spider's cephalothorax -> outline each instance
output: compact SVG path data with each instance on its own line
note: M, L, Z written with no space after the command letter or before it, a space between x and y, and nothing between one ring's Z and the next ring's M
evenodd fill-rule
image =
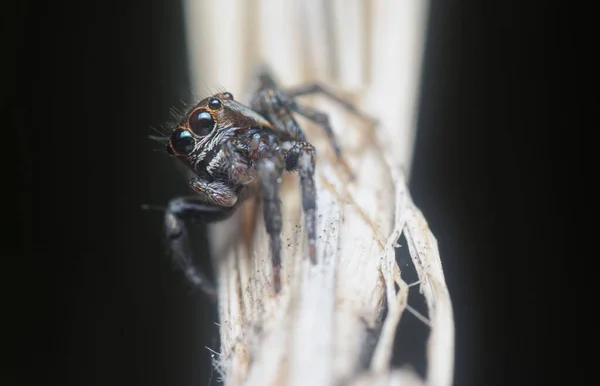
M173 130L165 150L186 164L193 175L189 184L197 194L171 200L165 212L165 221L167 238L175 259L190 281L213 295L215 291L202 273L196 270L192 262L186 221L194 219L206 222L218 221L230 216L239 204L252 195L259 194L262 200L264 221L269 238L269 247L272 255L274 288L280 291L281 244L280 237L282 222L279 194L279 185L283 171L299 171L302 193L302 205L305 215L305 226L308 242L309 259L316 264L316 203L314 179L315 157L314 147L306 141L305 135L291 113L296 112L321 125L325 128L336 154L340 157L340 151L325 114L296 103L294 97L310 93L321 92L337 101L350 110L356 112L352 106L315 84L309 85L286 92L279 90L270 75L263 73L259 76L260 86L249 107L237 102L229 92L221 93L202 100L187 113Z

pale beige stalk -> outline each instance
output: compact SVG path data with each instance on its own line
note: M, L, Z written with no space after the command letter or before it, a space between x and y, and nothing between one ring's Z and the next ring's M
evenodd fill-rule
M281 188L284 214L282 292L276 295L271 287L272 267L261 217L253 227L254 202L250 202L232 220L211 227L212 250L217 267L221 344L214 362L226 385L452 385L454 358L454 329L451 305L436 243L421 212L413 205L404 177L410 169L415 129L415 113L428 2L388 0L287 0L186 0L186 21L194 90L201 97L222 88L244 97L253 68L262 60L270 66L283 87L320 80L379 121L379 126L352 116L322 96L303 97L302 102L328 112L348 165L357 177L351 181L345 169L336 160L322 130L306 120L298 119L318 151L316 174L318 217L318 266L312 266L307 259L297 174L286 175ZM428 306L431 332L428 343L426 380L421 379L409 370L389 368L394 339L400 317L414 317L407 314L408 287L395 260L395 244L403 232ZM376 329L382 328L371 356L366 349L367 336ZM381 321L384 302L388 308L387 317Z

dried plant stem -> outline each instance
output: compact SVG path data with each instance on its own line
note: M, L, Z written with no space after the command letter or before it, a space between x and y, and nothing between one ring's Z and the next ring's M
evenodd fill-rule
M404 384L451 385L453 373L454 335L452 309L435 240L423 216L411 200L403 170L409 170L414 132L413 119L423 37L426 2L301 0L295 1L186 1L190 51L198 93L206 94L217 86L239 94L258 59L267 62L285 87L317 80L323 82L379 120L379 125L353 116L323 96L302 98L302 102L328 113L342 147L346 163L356 178L350 179L346 169L336 160L322 129L299 119L317 150L318 266L308 262L297 175L285 175L281 193L284 214L282 292L276 295L272 288L272 270L262 218L255 216L257 202L249 202L233 219L210 230L219 286L219 310L222 344L216 364L226 385L371 385ZM395 246L401 234L405 236L429 311L430 336L428 343L426 380L422 380L408 369L390 369L392 350L399 321L408 309L408 287L395 260ZM214 43L215 30L225 33L234 46Z

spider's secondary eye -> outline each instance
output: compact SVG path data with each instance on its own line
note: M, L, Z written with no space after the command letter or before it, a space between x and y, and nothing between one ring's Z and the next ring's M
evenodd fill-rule
M222 106L222 105L221 101L217 98L211 98L208 103L208 107L213 110L219 110Z
M173 133L170 141L171 147L176 154L181 155L189 155L193 151L195 144L195 140L190 132L186 130L180 129L176 129Z
M222 94L223 98L230 100L234 100L234 99L233 95L230 92L226 92Z
M191 129L196 135L201 136L205 136L209 134L212 130L215 124L214 120L211 115L211 114L204 110L199 110L201 111L194 112L190 118L189 124Z

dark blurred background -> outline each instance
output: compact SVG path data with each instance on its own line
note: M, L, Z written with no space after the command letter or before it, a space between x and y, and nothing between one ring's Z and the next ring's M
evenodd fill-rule
M208 346L218 350L216 311L188 286L166 258L160 236L161 214L139 210L142 203L160 204L185 191L185 184L146 135L170 119L169 109L190 98L181 10L178 2L163 0L130 1L113 4L102 1L59 3L24 1L2 8L2 119L5 138L3 192L2 261L2 385L207 385L212 378ZM542 6L530 9L504 2L492 4L434 2L428 32L418 132L411 188L415 200L424 212L439 242L456 319L456 385L529 384L558 358L543 353L559 343L547 324L541 294L556 290L546 284L562 246L557 189L550 188L550 177L564 174L549 152L554 138L548 128L544 53L545 41L545 11Z

